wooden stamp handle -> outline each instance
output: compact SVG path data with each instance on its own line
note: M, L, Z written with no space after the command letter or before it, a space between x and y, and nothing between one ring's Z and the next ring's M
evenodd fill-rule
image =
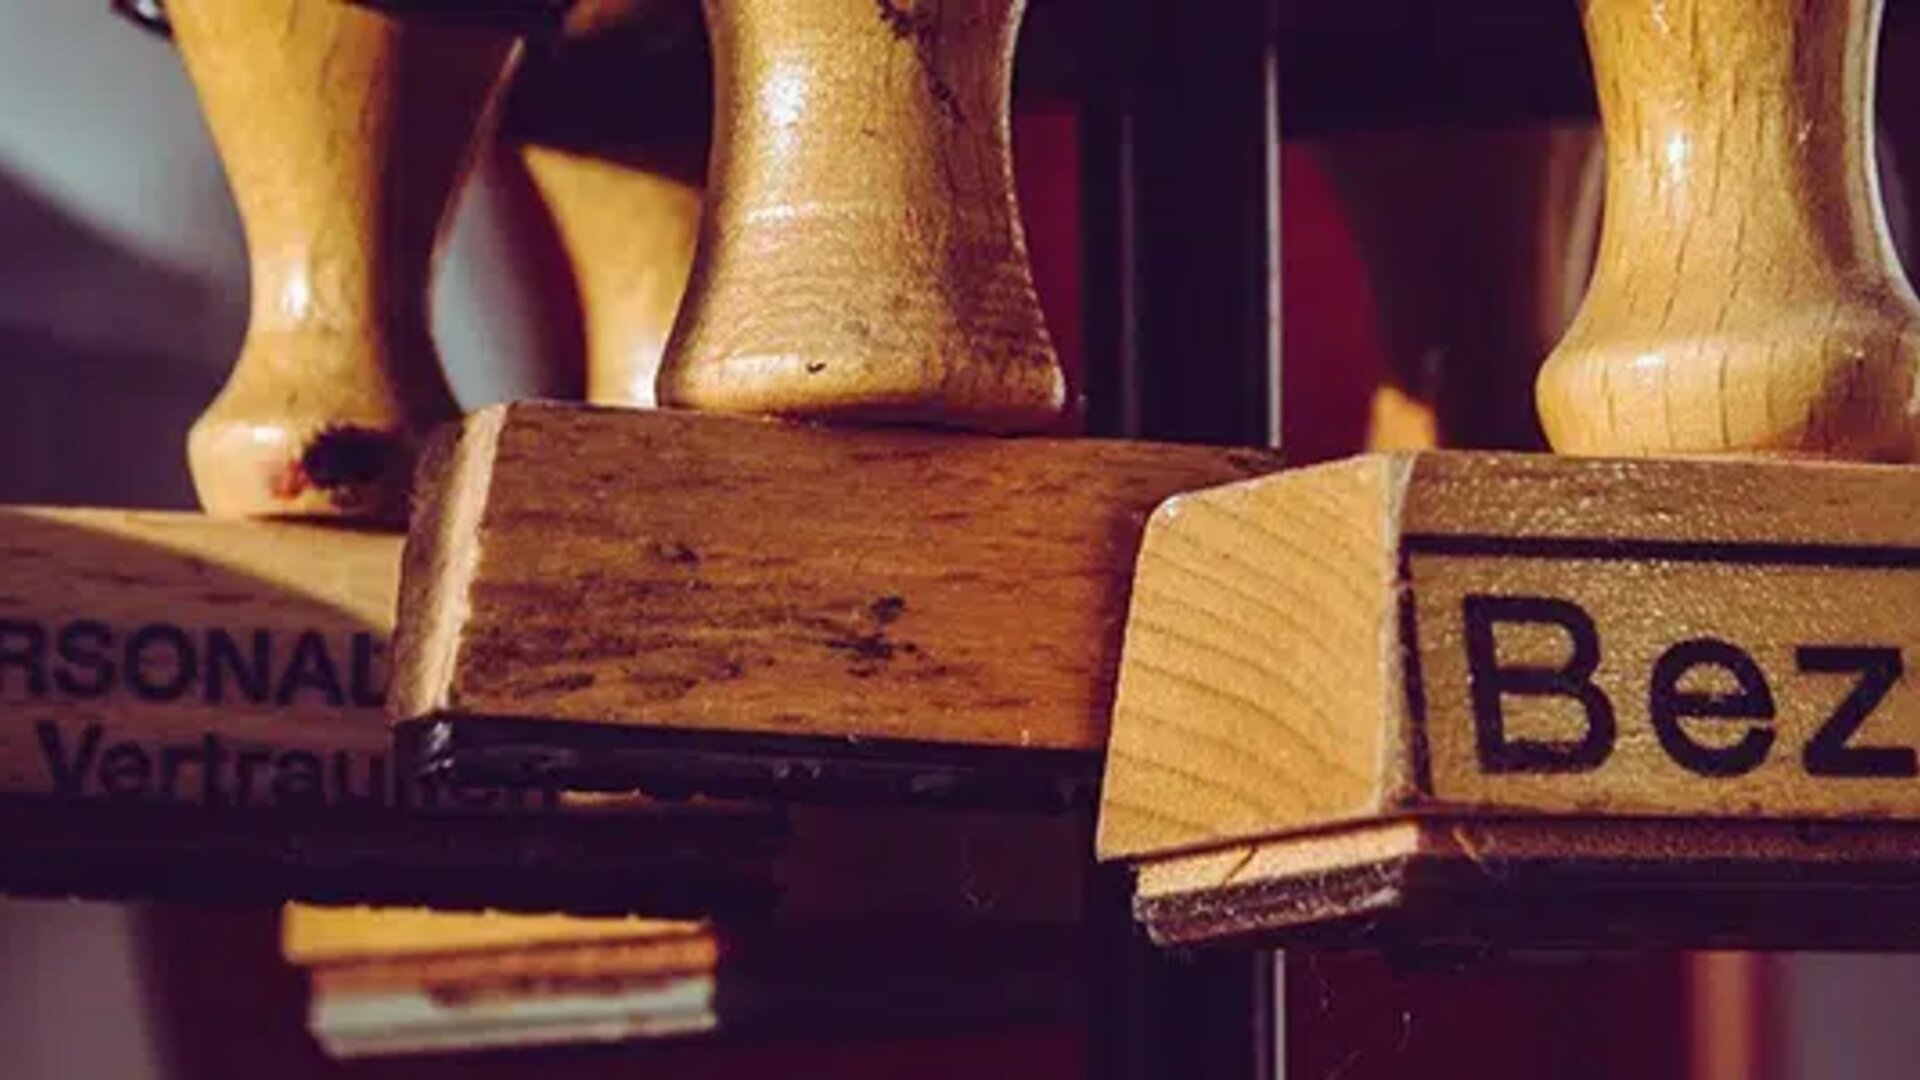
M567 250L584 318L587 351L586 396L594 404L647 407L656 405L655 388L661 359L686 287L700 220L701 192L697 184L666 170L551 147L528 145L521 152Z
M567 262L584 332L586 399L597 405L653 407L658 371L686 286L698 237L705 167L712 126L711 72L697 5L647 0L583 0L570 8L563 38L529 48L503 101L499 138L514 145Z
M1606 218L1594 283L1573 328L1544 368L1538 390L1543 423L1556 449L1572 453L1703 454L1906 459L1914 450L1916 353L1920 348L1920 310L1890 247L1874 170L1870 105L1881 0L1588 0L1583 10L1609 146Z
M227 171L246 231L252 278L251 320L241 355L224 390L190 433L189 458L201 501L210 513L230 516L296 515L390 520L404 516L417 436L457 412L428 331L428 290L439 234L514 40L503 31L428 22L412 24L330 0L170 0L174 32Z
M1001 429L1052 427L1065 407L1065 379L1037 304L1012 184L1009 116L1011 65L1022 0L707 0L719 98L705 222L686 301L667 352L659 384L663 405Z

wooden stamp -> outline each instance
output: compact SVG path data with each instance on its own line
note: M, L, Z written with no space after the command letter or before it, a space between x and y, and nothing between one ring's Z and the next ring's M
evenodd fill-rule
M1609 0L1586 5L1584 16L1610 141L1607 208L1594 282L1576 322L1542 372L1538 390L1542 419L1555 450L1571 453L1732 453L1904 461L1914 453L1916 367L1920 362L1920 309L1892 251L1873 167L1872 82L1881 0L1796 5L1784 0L1698 0L1658 5Z
M0 545L9 555L0 608L0 883L10 892L216 900L345 899L456 906L652 908L660 911L765 910L777 890L770 871L786 840L788 825L767 812L664 811L635 804L583 804L558 791L492 788L422 779L393 756L384 709L400 536L289 523L235 522L190 513L0 509Z
M283 899L701 916L772 916L802 924L873 917L1065 924L1076 918L1079 863L1058 854L1085 848L1084 822L893 810L882 821L732 802L652 802L628 794L592 795L542 787L476 785L419 775L394 756L385 708L400 536L295 523L233 522L193 514L11 508L0 511L0 542L12 571L0 585L0 886L10 892L227 901Z
M586 328L586 398L595 404L649 407L656 403L655 384L662 355L686 285L701 211L700 187L670 171L562 148L529 144L520 151L568 250Z
M1850 899L1882 915L1920 884L1903 866L1920 840L1919 731L1901 677L1913 639L1900 596L1920 586L1920 535L1895 507L1920 494L1920 476L1899 468L1431 454L1366 458L1179 498L1158 512L1145 540L1123 659L1099 836L1100 854L1140 864L1139 913L1165 941L1296 932L1411 934L1428 941L1470 938L1855 945L1888 940L1889 924L1841 917ZM1514 901L1558 897L1532 916ZM1482 921L1480 904L1510 920L1505 926ZM1762 890L1788 898L1771 906L1752 902Z
M190 434L189 454L201 502L221 516L320 516L403 522L417 439L457 413L427 329L428 289L438 235L515 39L502 30L458 25L405 23L345 4L284 0L169 0L167 15L227 170L248 236L253 300L247 339L228 384Z
M1064 422L1065 382L1036 301L1012 190L1007 108L1019 0L862 4L718 0L706 9L716 77L716 122L698 250L657 383L660 404L687 410L635 416L582 408L515 406L471 417L427 467L404 576L395 705L408 744L448 774L509 781L532 773L566 787L1047 808L1086 802L1104 733L1127 573L1144 513L1168 493L1275 468L1271 455L1237 451L807 427L795 418L999 431L1040 429ZM690 412L778 414L783 422Z
M1084 798L1103 744L1128 582L1141 523L1157 502L1180 491L1273 470L1278 459L1268 452L1086 440L1003 439L900 430L836 430L764 419L517 404L478 412L429 461L403 577L394 709L428 760L467 778L541 775L570 788L628 787L1054 806Z
M1611 176L1597 278L1576 322L1540 376L1541 415L1557 449L1595 455L1714 454L1690 460L1434 454L1371 457L1179 497L1157 512L1144 540L1122 659L1097 849L1138 867L1137 914L1163 942L1237 938L1435 943L1888 948L1920 942L1906 911L1920 895L1920 724L1903 677L1913 639L1906 594L1920 586L1920 539L1906 510L1920 494L1920 471L1845 460L1905 457L1911 445L1913 297L1886 245L1864 128L1878 5L1592 2L1584 10L1605 106Z
M1013 189L1009 116L1012 57L1024 0L840 0L795 4L780 0L714 0L706 6L715 64L717 124L708 177L708 209L683 310L663 362L659 385L662 404L692 409L1005 430L1058 428L1067 405L1065 379L1035 295Z
M661 359L686 287L700 225L705 157L711 129L711 93L697 5L602 0L573 6L559 40L541 42L521 60L503 103L500 134L524 163L566 254L585 329L585 400L603 405L653 406Z

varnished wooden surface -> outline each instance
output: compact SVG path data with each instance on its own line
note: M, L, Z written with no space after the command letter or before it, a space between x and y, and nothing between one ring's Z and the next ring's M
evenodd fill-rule
M283 917L283 956L309 973L309 1030L332 1056L343 1057L635 1040L710 1032L718 1026L715 978L723 947L716 929L703 922L446 912L398 908L336 908L295 905Z
M1880 661L1896 664L1909 641L1906 591L1920 587L1919 531L1908 514L1920 477L1900 468L1444 455L1365 458L1179 498L1157 513L1144 542L1121 671L1099 841L1103 857L1127 856L1438 808L1593 815L1827 818L1920 816L1911 769L1920 738L1899 683L1881 685L1860 731L1835 732L1833 718ZM1575 697L1536 686L1564 666L1582 693L1604 695L1607 724ZM1662 706L1674 731L1658 732L1649 695L1664 661L1673 681ZM1470 675L1473 609L1494 649ZM1488 733L1484 686L1507 687L1497 710L1506 725ZM1842 735L1886 753L1820 748L1814 740ZM1822 648L1868 650L1847 662L1805 653ZM1588 648L1601 658L1589 680L1577 666Z
M660 373L660 400L684 408L1011 430L1058 427L1067 408L1065 380L1035 294L1012 182L1009 120L1011 63L1024 0L958 0L910 5L841 0L795 5L779 0L712 0L706 7L715 60L716 128L709 168L707 212L686 301Z
M1583 9L1609 141L1608 202L1595 282L1573 327L1543 371L1538 389L1543 421L1556 450L1579 453L1711 453L1905 460L1913 456L1920 308L1894 257L1874 171L1871 97L1881 0L1804 4L1783 0L1684 0L1654 6L1633 0L1596 0Z
M1891 466L1429 454L1369 457L1183 496L1158 511L1144 541L1122 661L1098 837L1099 855L1140 865L1140 913L1164 939L1409 933L1408 940L1623 941L1858 947L1911 943L1885 916L1917 879L1903 871L1920 849L1920 734L1901 673L1916 642L1907 618L1920 586L1920 529L1904 511L1920 493L1920 475ZM1619 890L1619 911L1561 909L1584 890ZM1853 904L1862 921L1812 919L1810 904ZM1472 917L1475 904L1510 911L1510 927Z
M751 419L521 404L477 413L432 465L406 558L395 686L396 715L410 719L506 718L692 732L1088 752L1101 747L1137 530L1151 508L1170 493L1275 468L1268 452L1073 440L1011 440L906 432L861 432Z
M496 950L505 947L551 946L620 940L676 940L700 932L701 923L633 917L574 918L556 914L522 914L499 912L446 912L417 908L331 907L297 904L287 907L282 924L282 953L288 961L302 966Z
M427 328L427 297L438 234L514 39L501 31L461 26L405 23L344 4L280 0L174 0L167 5L175 35L225 165L247 233L253 298L248 335L230 381L193 431L188 447L202 504L219 515L302 515L403 521L416 440L456 411Z
M697 6L674 0L609 0L572 6L559 40L538 39L517 66L502 105L500 138L523 160L566 257L585 332L585 399L598 404L652 406L660 361L686 286L700 224L706 153L711 134L711 78Z

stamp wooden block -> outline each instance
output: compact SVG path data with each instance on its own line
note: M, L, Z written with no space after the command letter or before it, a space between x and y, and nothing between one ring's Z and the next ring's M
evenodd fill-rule
M468 778L540 775L569 788L665 788L1053 806L1089 789L1105 732L1135 544L1149 510L1167 495L1272 470L1269 452L1076 440L1003 439L901 430L833 430L773 420L519 404L478 413L441 446L425 471L403 579L394 708L432 763Z
M1920 636L1908 614L1920 599L1920 473L1865 465L1427 454L1371 457L1179 497L1157 512L1144 541L1121 667L1098 844L1101 856L1140 865L1139 913L1163 941L1300 933L1475 938L1845 946L1917 939L1894 915L1920 885L1920 711L1903 671Z
M579 804L559 791L491 788L420 778L393 758L384 705L401 536L295 524L225 521L191 514L9 508L0 511L0 753L0 885L10 892L236 900L299 897L517 907L650 908L670 912L766 908L776 889L770 875L788 827L771 815Z
M309 976L308 1028L331 1056L342 1057L664 1037L711 1031L716 1027L714 974L722 952L719 937L710 924L631 917L578 918L565 916L294 905L283 918L282 953Z
M542 1045L630 1042L701 1035L729 1039L801 1032L812 1038L970 1025L1066 1022L1079 1004L1084 965L1079 934L1069 925L955 923L884 926L860 922L806 927L631 919L563 920L534 916L458 915L419 911L303 908L288 924L284 951L310 975L309 1026L318 1041L336 1058Z
M771 916L797 923L876 918L1065 924L1077 918L1086 821L893 809L882 815L728 802L653 802L625 793L594 795L543 787L493 787L420 776L396 758L384 705L401 536L303 524L225 521L192 514L11 508L0 516L0 889L10 892L226 901L312 900L670 916Z

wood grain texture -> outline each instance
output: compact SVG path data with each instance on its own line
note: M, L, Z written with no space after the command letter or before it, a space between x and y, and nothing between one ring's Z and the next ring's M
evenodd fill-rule
M582 307L587 341L587 400L596 404L650 407L656 403L655 384L663 353L686 287L700 220L700 186L661 168L531 144L521 152L568 252Z
M247 234L252 277L249 331L230 380L189 437L189 454L202 505L222 516L298 515L403 521L416 440L457 411L428 333L427 304L434 253L454 193L468 166L471 148L514 44L507 32L467 26L405 23L349 5L288 0L173 0L167 5L174 33L226 168Z
M1366 458L1181 497L1157 513L1143 546L1120 676L1099 840L1102 857L1137 857L1331 828L1386 816L1556 814L1582 818L1920 819L1915 759L1920 720L1900 671L1918 641L1904 613L1920 600L1920 527L1904 509L1920 496L1920 477L1906 469L1871 466L1435 454Z
M1875 171L1871 109L1881 0L1805 4L1794 0L1596 0L1583 6L1608 142L1607 207L1595 280L1575 324L1541 373L1538 391L1543 423L1556 450L1584 454L1727 454L1905 460L1913 456L1920 309L1890 247Z
M607 0L568 7L562 36L541 40L517 66L501 107L500 134L525 165L568 264L584 327L586 400L600 405L654 406L658 370L688 279L700 225L704 176L712 125L711 79L698 3L688 0Z
M705 6L713 44L717 101L705 220L684 310L668 349L659 385L663 403L687 408L1008 430L1056 427L1064 422L1066 382L1036 298L1013 188L1009 113L1012 60L1024 0L825 0L797 5L780 0L712 0Z
M1531 390L1540 364L1564 332L1584 293L1598 234L1603 159L1597 125L1567 122L1499 128L1451 129L1419 128L1340 135L1314 144L1336 185L1367 269L1388 364L1387 379L1376 396L1368 447L1379 451L1447 448L1536 449L1543 446Z
M1406 786L1404 736L1382 709L1396 694L1396 674L1370 643L1392 622L1392 515L1404 467L1392 458L1368 458L1175 498L1156 511L1143 539L1126 630L1100 813L1098 849L1104 859L1201 842L1273 822L1306 823L1373 813Z
M1085 751L1102 747L1137 534L1151 508L1172 493L1276 469L1270 452L1077 440L1007 440L914 432L829 430L779 421L519 404L479 412L448 440L424 474L423 503L406 554L394 702L398 717L578 721L652 729Z

